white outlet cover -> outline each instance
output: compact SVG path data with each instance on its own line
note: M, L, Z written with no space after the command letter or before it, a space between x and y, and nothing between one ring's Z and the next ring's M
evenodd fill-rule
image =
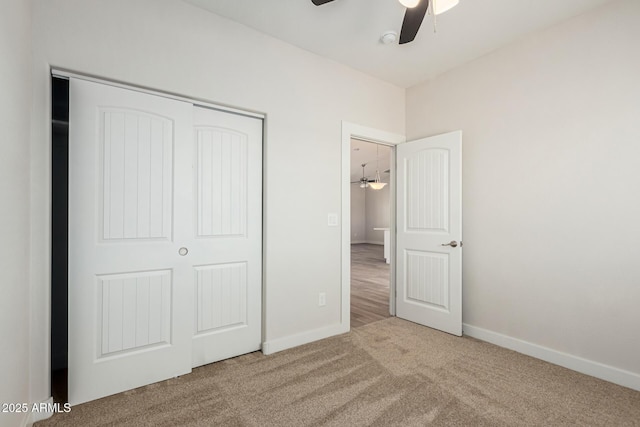
M338 214L336 213L329 213L328 216L328 226L338 226Z

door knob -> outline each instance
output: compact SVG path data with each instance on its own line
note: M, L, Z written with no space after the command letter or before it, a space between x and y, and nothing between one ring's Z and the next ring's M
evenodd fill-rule
M184 247L181 247L178 252L180 256L186 256L188 253L188 248Z
M449 246L454 247L454 248L458 246L458 243L456 241L452 241L450 242L445 244L441 244L441 246Z

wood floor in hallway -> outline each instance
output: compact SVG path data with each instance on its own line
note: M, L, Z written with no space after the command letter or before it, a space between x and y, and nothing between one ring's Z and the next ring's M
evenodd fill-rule
M351 327L355 328L390 317L389 310L389 284L390 266L385 261L383 255L383 246L370 244L352 244L351 249Z

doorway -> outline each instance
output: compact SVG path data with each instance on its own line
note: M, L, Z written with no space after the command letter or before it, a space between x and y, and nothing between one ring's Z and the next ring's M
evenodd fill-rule
M395 146L405 141L405 136L387 132L377 129L342 121L342 198L341 209L342 236L341 241L342 257L341 292L342 299L341 326L343 331L348 332L351 328L352 251L351 218L351 189L352 149L351 144L353 139L367 143L378 144L389 148L391 154L389 162L389 167L380 172L389 169L388 173L382 181L387 183L390 201L395 200ZM395 245L395 204L390 202L389 219L388 246L389 250L387 256L389 264L382 260L389 270L388 276L388 300L387 313L391 316L395 316L395 253L393 249ZM384 245L375 245L382 256L384 259ZM373 256L380 261L380 253ZM384 244L384 231L382 237ZM371 230L372 235L375 230Z
M351 311L350 315L351 327L355 328L390 317L390 275L391 265L390 252L391 186L391 170L392 146L351 138L351 149L350 191L351 209Z
M462 335L462 171L462 131L451 132L405 143L405 136L390 133L350 123L342 122L342 298L341 327L345 333L351 329L350 301L351 297L351 142L352 138L387 145L394 147L390 170L390 197L393 202L390 215L389 246L390 267L389 304L390 315L399 317L456 335ZM418 245L424 236L431 236L426 244ZM411 309L416 316L407 313L406 308Z

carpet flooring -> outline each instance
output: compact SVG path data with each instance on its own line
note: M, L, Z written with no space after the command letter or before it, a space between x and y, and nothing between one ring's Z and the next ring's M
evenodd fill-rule
M389 318L354 329L349 333L268 356L258 352L197 368L191 374L73 407L69 414L59 413L35 426L412 426L640 426L640 393L470 338L458 338L395 318Z

